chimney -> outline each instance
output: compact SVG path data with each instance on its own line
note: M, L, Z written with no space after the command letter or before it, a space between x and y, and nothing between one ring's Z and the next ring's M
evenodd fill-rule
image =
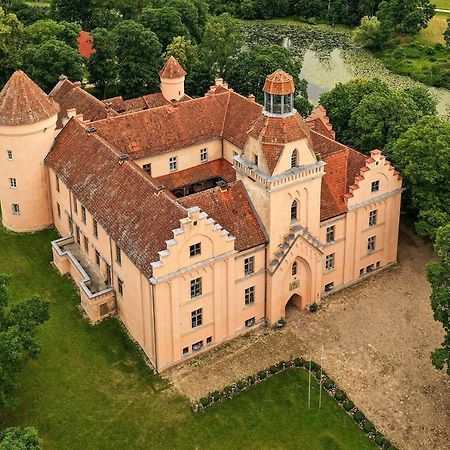
M81 87L81 81L76 81L72 84L76 87Z
M249 95L248 96L248 100L251 102L256 102L256 100L255 95L251 94Z

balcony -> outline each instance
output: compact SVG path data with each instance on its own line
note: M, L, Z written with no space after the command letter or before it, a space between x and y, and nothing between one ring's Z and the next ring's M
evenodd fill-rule
M78 288L80 293L81 303L90 320L95 323L107 317L116 313L116 304L114 288L105 284L105 276L101 274L97 267L95 267L83 253L75 242L73 237L62 238L52 242L53 262L61 274L70 274Z

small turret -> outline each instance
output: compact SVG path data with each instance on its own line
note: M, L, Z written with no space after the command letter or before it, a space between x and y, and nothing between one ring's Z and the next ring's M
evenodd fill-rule
M263 88L264 96L264 113L267 115L273 115L277 116L290 115L295 113L294 106L294 101L295 85L292 76L280 69L278 69L266 78L265 84Z
M22 71L15 71L0 93L0 199L3 225L10 230L22 232L39 230L49 226L52 222L47 174L45 169L44 160L54 142L57 117L59 110L58 104L52 100Z
M178 101L185 95L184 88L185 77L187 73L179 63L172 55L171 55L160 72L159 72L161 84L160 85L161 91L165 99L169 101L173 100Z

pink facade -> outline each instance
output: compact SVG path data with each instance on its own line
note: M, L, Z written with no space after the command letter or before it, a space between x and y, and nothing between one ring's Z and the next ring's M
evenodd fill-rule
M116 99L102 103L91 97L86 102L86 93L66 80L63 89L70 89L71 106L54 90L51 98L60 104L60 113L44 119L53 123L51 143L39 138L27 158L30 174L27 179L38 208L31 212L20 208L21 226L10 225L9 203L27 204L18 192L13 197L3 179L0 190L5 226L20 231L34 230L53 222L62 238L52 244L55 265L61 273L69 273L77 284L84 310L93 323L116 313L160 372L252 329L283 317L289 300L301 309L321 299L324 295L346 286L375 271L396 262L400 204L402 185L400 177L377 149L368 158L334 141L334 133L323 109L317 109L306 123L293 108L293 81L281 70L267 78L264 107L231 91L221 80L202 99L191 100L184 95L184 70L172 59L161 72L163 100L149 96L126 103ZM0 125L1 176L9 178L8 149L16 154L34 146L16 130L17 125ZM45 177L32 171L45 163ZM152 100L164 103L157 108L151 107ZM58 118L58 132L53 130ZM14 139L3 137L15 133Z

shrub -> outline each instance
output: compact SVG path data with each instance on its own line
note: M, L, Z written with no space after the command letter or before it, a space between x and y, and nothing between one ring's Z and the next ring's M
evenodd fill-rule
M317 371L319 369L320 371L320 366L316 363L313 361L311 361L311 366L309 366L309 361L307 367L311 367L312 372L313 371Z
M262 371L258 372L258 377L260 380L264 380L267 376L267 375L266 371Z
M223 391L225 394L229 394L232 393L233 389L232 386L226 386L223 390Z
M363 426L363 430L365 433L369 433L373 431L374 431L375 428L372 422L366 420Z
M340 402L346 399L346 394L341 390L336 390L335 395L334 395L336 400Z
M295 358L294 361L294 365L297 367L302 367L304 365L304 361L303 360L299 358Z
M315 303L314 303L309 306L309 311L312 312L316 312L319 308L319 304Z
M215 402L216 402L220 400L222 396L222 394L220 392L216 391L212 393L210 397L214 403Z
M200 404L204 407L208 406L209 402L209 399L205 397L204 397L200 399Z
M347 412L353 409L354 407L354 403L352 401L348 400L344 403L343 408L344 406L344 408Z
M272 365L269 369L270 373L273 374L277 373L278 371L278 367L276 365Z
M325 389L329 390L331 389L335 386L335 382L333 380L329 379L330 380L327 380L324 384Z
M382 446L384 444L385 440L384 436L380 433L377 433L375 437L375 443L380 446Z
M356 422L361 423L365 418L365 414L360 411L359 410L355 412L353 417Z
M252 376L248 376L247 378L247 382L251 385L255 383L255 377L251 375Z
M281 370L288 366L287 365L286 361L282 360L283 361L280 361L277 365L278 370Z
M241 380L237 382L237 388L240 390L244 389L246 385L244 381L242 380Z

